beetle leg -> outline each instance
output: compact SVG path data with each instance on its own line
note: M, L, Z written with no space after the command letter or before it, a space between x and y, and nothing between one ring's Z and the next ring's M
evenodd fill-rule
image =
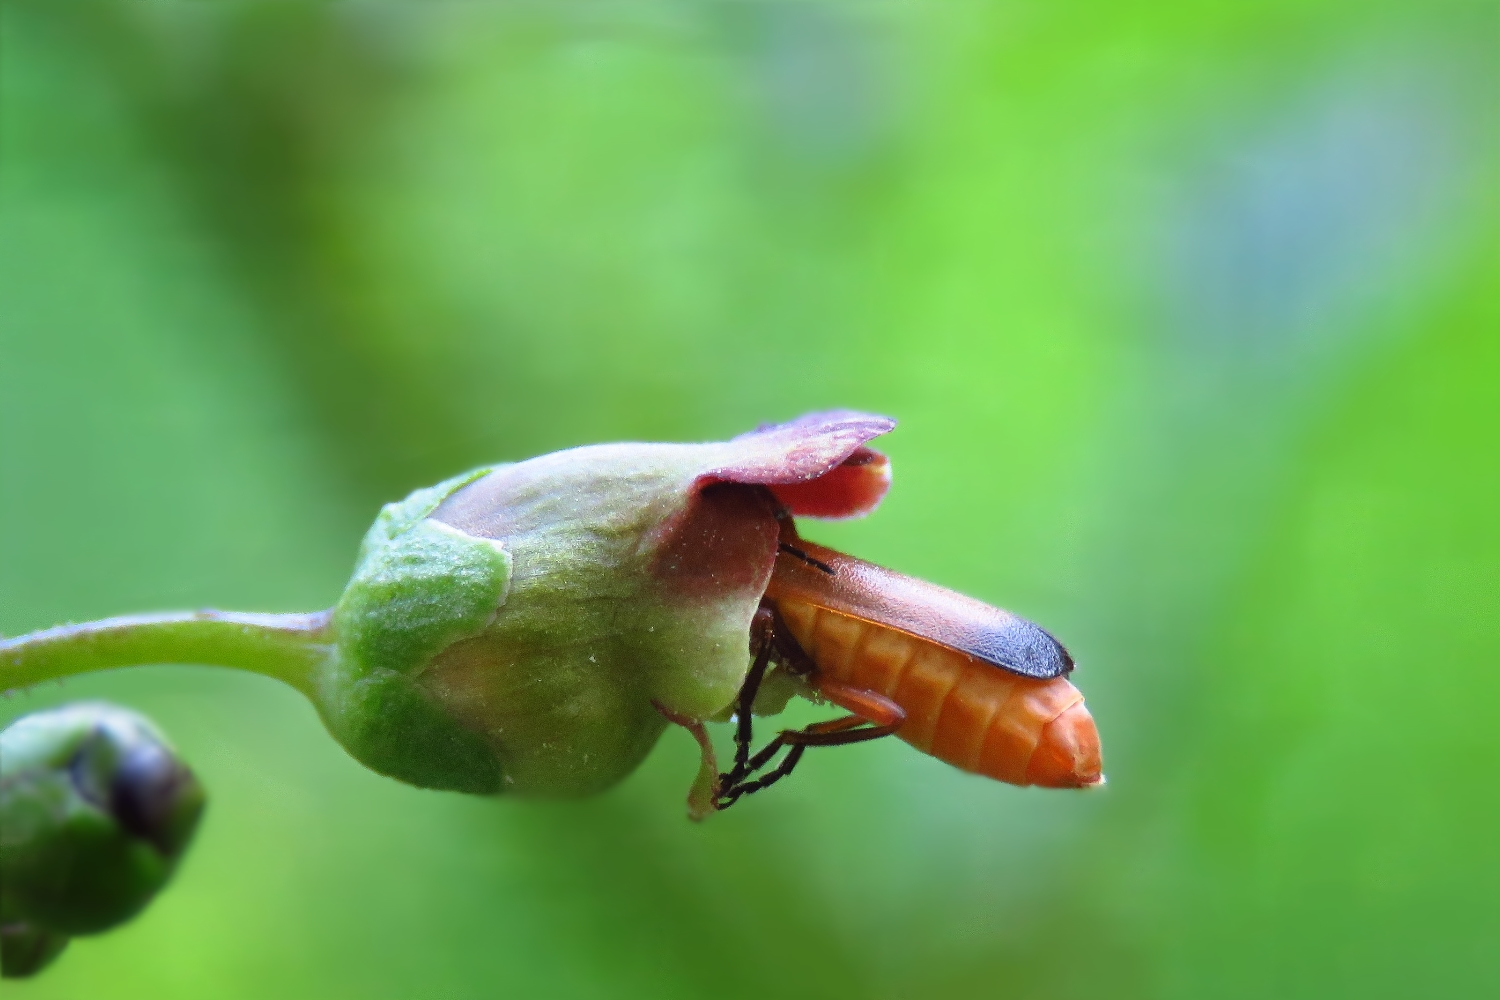
M750 752L753 736L753 704L769 664L774 643L775 620L773 612L766 608L760 608L752 619L751 634L757 646L756 656L739 694L736 710L735 755L733 769L718 776L719 788L726 788L738 783L752 770L749 766Z
M753 704L773 654L776 660L791 667L797 673L808 674L816 670L815 665L791 636L773 603L765 601L755 614L751 626L752 644L758 651L738 697L736 709L735 760L731 770L718 775L716 787L720 795L744 783L744 779L765 767L786 743L780 739L774 740L752 758L750 752L753 742ZM737 793L718 808L724 808L738 797Z
M842 721L848 724L836 730L811 727L799 733L792 733L790 741L810 746L841 745L865 741L893 734L906 720L906 712L899 705L878 692L826 679L819 679L816 684L818 692L830 701L852 713ZM856 729L852 727L868 722L870 728Z
M731 785L721 785L716 808L723 811L744 795L759 791L791 773L805 751L806 745L792 742L789 738L829 724L820 722L803 731L784 731L750 760L746 774L752 774L768 765L783 747L791 748L777 767L754 780L740 780ZM836 724L845 723L845 718L831 721Z
M748 760L742 768L737 765L734 773L720 776L716 809L723 810L733 804L740 796L760 789L788 774L800 758L805 748L790 741L789 736L798 735L798 731L784 731ZM787 756L775 770L755 780L747 781L743 779L767 767L778 753L786 746L792 747ZM827 724L819 723L808 730ZM846 720L833 720L840 724Z
M758 779L740 783L727 790L721 790L719 799L715 805L717 810L722 811L735 803L741 796L761 790L790 773L805 751L805 746L794 745L778 767ZM772 745L779 749L781 744L777 743Z
M757 654L738 698L735 763L730 771L717 775L715 809L726 809L742 796L763 789L791 773L808 746L837 746L867 741L891 734L905 721L906 714L900 706L877 692L826 679L814 682L819 694L853 714L844 717L814 724L800 730L785 730L753 756L749 753L753 739L753 703L774 651L776 660L801 675L816 676L816 665L796 641L772 602L766 601L752 620L752 638L757 644ZM784 746L790 750L777 767L756 779L745 780L769 765Z
M802 730L783 731L750 762L750 774L766 765L784 745L790 749L779 765L759 778L749 781L741 781L729 787L721 787L719 800L715 807L721 811L727 808L744 795L763 790L791 773L809 746L838 745L859 742L889 734L885 729L855 729L870 720L852 715L811 725Z
M905 720L906 712L880 693L825 680L819 690L837 704L857 713L811 725L804 729L783 731L769 744L746 762L744 773L731 781L722 780L729 775L722 775L716 809L725 810L742 796L759 791L789 775L800 760L807 747L846 745L875 739L894 733ZM778 766L756 779L747 781L743 778L767 766L783 746L789 751Z

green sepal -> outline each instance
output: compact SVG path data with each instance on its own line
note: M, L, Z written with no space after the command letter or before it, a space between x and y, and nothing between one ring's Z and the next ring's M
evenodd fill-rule
M500 542L471 536L427 517L450 493L490 471L481 468L385 506L364 539L355 573L334 610L333 625L337 649L317 681L317 702L330 730L352 756L375 771L423 787L489 794L501 790L503 772L484 736L460 724L413 680L434 657L457 642L477 635L491 623L506 598L513 560Z
M334 673L320 685L320 705L331 733L352 756L374 771L425 788L484 794L501 792L504 774L492 747L483 736L458 724L442 706L405 674L378 667L362 676Z
M426 517L448 494L489 471L482 469L414 493L402 502L386 505L365 537L355 573L334 610L334 624L341 656L357 674L379 669L413 673L454 642L481 632L502 605L511 575L512 558L500 542L470 536Z
M385 504L363 538L356 562L361 564L372 554L420 523L455 491L481 478L498 466L477 468L443 481L433 486L418 489L402 500Z

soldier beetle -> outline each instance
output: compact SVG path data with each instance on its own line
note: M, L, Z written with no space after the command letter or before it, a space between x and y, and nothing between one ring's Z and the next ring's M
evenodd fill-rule
M1098 733L1080 692L1066 679L1074 664L1066 649L1041 627L1006 611L797 538L785 517L774 572L751 629L753 662L736 704L735 761L730 771L719 774L713 806L721 810L791 774L808 747L850 744L892 735L956 767L1013 784L1081 788L1103 783ZM799 678L819 696L852 714L779 735L752 755L752 707L768 668L774 665ZM770 766L783 747L787 752L778 765Z

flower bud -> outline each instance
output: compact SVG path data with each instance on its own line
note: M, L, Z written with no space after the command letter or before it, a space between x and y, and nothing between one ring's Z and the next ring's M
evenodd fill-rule
M731 706L749 667L749 627L775 565L780 519L791 514L840 518L865 513L879 502L889 483L888 462L864 443L894 426L887 418L834 411L712 444L624 444L588 446L476 471L387 506L365 539L358 566L333 615L336 652L318 680L317 701L331 731L358 760L381 772L424 787L576 796L606 789L638 765L666 727L664 712L694 721L712 718Z
M101 932L132 917L166 884L190 841L204 805L203 789L156 728L141 715L103 703L83 703L25 716L0 733L0 970L7 976L30 976L58 954L71 936Z

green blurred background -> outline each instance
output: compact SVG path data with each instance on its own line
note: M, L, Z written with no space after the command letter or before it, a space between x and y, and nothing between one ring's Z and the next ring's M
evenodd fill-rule
M1067 640L1105 740L1109 788L1093 795L1015 789L961 774L896 742L812 754L794 780L698 827L682 815L695 751L675 732L622 787L587 803L491 801L413 790L364 771L338 749L295 693L259 677L184 667L134 669L47 686L0 703L0 721L71 698L106 697L149 713L171 734L211 789L210 810L178 880L141 918L113 934L77 942L46 975L4 990L19 997L1378 997L1500 994L1500 7L1479 3L644 0L377 3L4 0L0 29L0 632L154 608L305 610L332 603L378 505L469 466L600 440L713 440L812 409L846 405L895 415L893 494L870 520L808 528L811 537L1028 614Z

